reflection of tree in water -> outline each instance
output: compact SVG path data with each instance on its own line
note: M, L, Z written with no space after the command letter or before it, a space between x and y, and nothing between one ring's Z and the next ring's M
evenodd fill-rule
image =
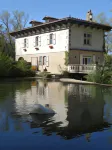
M13 97L14 97L15 93L17 90L21 92L25 92L26 90L31 88L31 83L30 82L26 80L27 81L22 80L24 81L20 80L16 80L14 81L13 79L13 82L9 80L7 81L2 82L1 80L0 87L0 102L5 100L5 98L10 96Z
M76 137L78 137L84 134L87 141L90 141L90 137L92 132L105 130L103 129L106 128L110 127L109 123L108 123L103 120L104 110L104 103L105 105L103 98L102 89L94 86L94 88L90 89L90 87L86 89L82 90L82 88L86 88L86 86L81 86L81 89L80 86L81 85L73 85L73 87L72 92L68 90L68 94L66 94L66 96L68 95L68 109L67 116L66 120L68 121L68 125L65 127L61 127L62 122L55 122L52 117L47 120L46 120L40 124L37 124L39 123L35 121L36 119L36 115L35 118L31 124L31 127L38 127L40 126L42 128L43 134L50 135L54 132L56 132L56 134L61 136L66 139L70 139ZM87 90L89 88L89 94Z
M15 129L16 130L20 130L18 131L22 130L22 128L20 120L17 120L17 116L16 115L16 120L12 120L14 119L13 117L11 120L12 114L10 118L10 115L13 110L14 112L14 103L15 95L16 91L21 91L19 92L23 93L27 90L31 88L31 81L30 83L27 79L26 81L24 80L13 80L9 79L11 80L1 81L0 84L0 105L1 103L0 108L0 131L9 131L11 127L10 123L11 124L13 124Z
M39 116L35 115L31 116L22 116L24 115L19 116L13 115L12 120L14 120L14 126L15 130L23 131L23 127L20 121L21 119L28 120L29 117L30 123L30 127L33 128L42 128L42 133L46 135L52 135L52 133L56 133L56 134L61 136L65 139L71 139L75 137L78 137L84 134L87 141L90 141L91 135L91 133L97 131L101 131L110 126L107 122L105 122L103 118L104 114L104 104L105 106L104 97L104 91L108 96L108 91L105 91L104 88L94 86L80 85L73 85L75 84L69 86L65 85L68 87L63 95L65 94L65 103L67 104L68 108L66 121L68 121L68 125L64 127L60 126L64 123L61 121L57 121L56 123L55 116ZM19 91L19 92L24 94L28 89L31 89L31 85L35 87L36 86L37 93L39 93L39 89L41 85L40 83L36 82L31 83L33 82L26 81L20 82L19 81L14 83L4 85L4 88L0 83L0 87L4 89L5 92L5 88L8 88L7 92L8 93L4 92L3 97L10 94L10 92L12 92L14 97L15 91ZM44 89L44 93L40 93L39 97L43 95L44 99L48 93L49 95L49 92L47 92L47 88L49 87L49 85L47 86L47 82L45 82L43 87ZM4 123L5 130L9 130L10 126L8 121L8 117L7 116L10 114L6 114L6 121ZM51 93L53 89L51 89ZM32 118L30 121L30 117ZM64 86L60 87L63 88L63 87Z

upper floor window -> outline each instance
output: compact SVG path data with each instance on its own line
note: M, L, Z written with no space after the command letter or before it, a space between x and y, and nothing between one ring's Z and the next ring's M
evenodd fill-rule
M28 47L27 46L27 39L24 39L24 48Z
M48 35L47 40L48 45L51 44L56 44L56 34L54 33L55 34L52 33Z
M48 44L53 44L53 34L50 34L50 43Z
M36 36L34 39L34 46L41 46L41 37L40 36Z
M92 34L90 33L84 33L84 45L91 45L92 38Z
M28 39L25 38L23 41L23 48L28 48Z
M35 37L35 46L38 46L39 44L39 36Z

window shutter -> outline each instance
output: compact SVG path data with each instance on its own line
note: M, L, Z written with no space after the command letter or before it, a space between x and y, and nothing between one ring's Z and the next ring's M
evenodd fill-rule
M50 43L49 39L49 35L47 35L47 45L51 44Z
M96 58L94 54L93 56L93 62L95 65L96 62Z
M83 54L80 54L80 64L83 64Z
M41 36L39 36L39 46L41 46Z
M33 40L34 48L36 45L36 37L34 37Z
M47 56L46 59L46 65L48 68L49 64L49 56Z
M57 33L53 34L53 43L55 46L56 42L56 34Z
M39 56L39 65L43 66L42 65L43 60L42 62L42 56Z
M24 47L24 38L22 41L22 45L21 45L23 49Z
M27 38L26 43L26 47L28 48L29 47L29 43Z

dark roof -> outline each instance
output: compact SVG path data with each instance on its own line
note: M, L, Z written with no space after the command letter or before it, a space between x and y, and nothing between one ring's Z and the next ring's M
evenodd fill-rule
M59 20L60 19L48 16L46 16L41 20L51 19L55 20Z
M53 22L47 22L46 24L46 22L42 24L37 25L33 27L25 28L21 30L12 32L10 33L13 37L16 33L19 33L23 31L27 31L35 29L39 29L37 28L47 26L54 24L69 23L77 24L80 25L89 26L90 27L102 29L106 31L110 31L112 28L112 26L102 24L98 23L85 20L84 20L77 18L69 17L65 17L67 18L64 18L52 21Z
M29 23L29 24L36 23L42 24L43 22L38 21L34 20L31 20Z

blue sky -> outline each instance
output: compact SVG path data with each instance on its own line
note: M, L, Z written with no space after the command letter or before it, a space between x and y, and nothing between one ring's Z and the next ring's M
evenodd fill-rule
M42 18L46 15L55 17L59 18L66 17L70 15L73 17L75 17L85 19L86 17L86 12L90 9L92 10L94 15L96 15L101 12L105 12L108 17L110 17L112 16L112 12L109 11L112 10L112 0L16 0L0 0L0 12L4 10L8 10L10 12L14 10L17 10L24 11L29 14L30 20L37 20L41 21L41 17Z

